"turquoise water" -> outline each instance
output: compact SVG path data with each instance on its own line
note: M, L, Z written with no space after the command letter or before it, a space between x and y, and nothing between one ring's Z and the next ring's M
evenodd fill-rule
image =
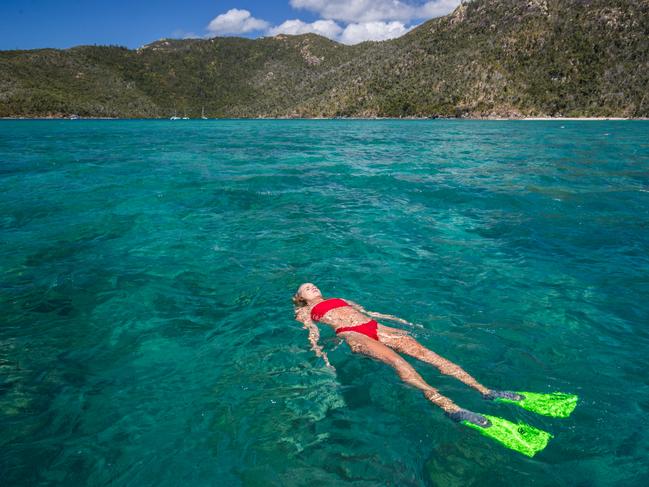
M442 485L647 485L649 444L649 122L306 121L110 122L5 122L0 123L0 477L2 485L283 485ZM310 352L305 332L293 319L290 297L302 281L314 281L327 295L350 298L373 310L396 314L421 325L410 330L424 344L460 364L490 388L578 393L582 400L571 418L559 421L483 400L478 394L425 364L412 362L427 380L465 408L532 424L556 435L546 450L531 460L447 419L417 392L404 386L390 368L352 353L325 327L321 340L337 372L331 372Z

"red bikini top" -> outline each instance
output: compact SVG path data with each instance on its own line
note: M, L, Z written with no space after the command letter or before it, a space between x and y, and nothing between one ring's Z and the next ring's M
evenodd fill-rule
M343 307L350 306L348 303L341 299L336 298L332 298L321 302L314 306L311 311L311 319L314 321L320 321L324 317L326 313L333 309Z

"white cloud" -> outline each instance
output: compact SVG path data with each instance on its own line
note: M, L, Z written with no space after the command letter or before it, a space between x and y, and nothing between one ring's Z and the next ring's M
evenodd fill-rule
M349 24L344 28L332 20L321 20L309 23L297 19L286 21L280 25L268 29L267 33L272 36L280 34L298 35L308 33L315 33L346 44L356 44L367 40L378 41L390 39L401 36L410 30L402 23L397 21L389 22L377 22L355 23Z
M346 44L355 44L365 41L380 41L400 37L413 28L414 21L445 15L458 6L461 0L290 0L290 4L295 8L312 11L322 18L313 22L305 22L299 19L287 20L280 25L272 26L266 21L253 17L249 11L235 8L214 18L207 27L210 36L223 35L237 35L255 32L262 32L267 35L287 34L292 35L315 33Z
M290 4L295 8L308 10L316 13L325 19L330 19L353 23L362 23L380 21L394 21L409 22L415 19L422 19L447 14L460 4L460 0L431 0L424 3L404 0L290 0Z
M460 0L438 0L436 1L430 1L421 6L418 11L419 18L428 19L442 16L450 13L457 8L460 3Z
M265 30L269 27L269 23L263 20L253 17L249 11L238 9L232 9L227 12L218 16L211 21L207 28L211 35L225 35L242 34L257 31Z
M343 28L335 22L331 20L320 20L310 23L304 22L298 19L288 20L277 26L273 27L268 30L269 35L274 36L280 34L299 35L297 34L314 33L336 40L343 31Z
M402 23L397 21L389 22L384 22L374 21L376 22L355 23L349 24L342 33L339 38L340 42L347 44L356 44L365 41L381 41L402 36L411 29L407 27Z

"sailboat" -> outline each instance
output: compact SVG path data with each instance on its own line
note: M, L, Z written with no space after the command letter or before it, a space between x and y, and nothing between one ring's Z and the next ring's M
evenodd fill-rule
M175 110L174 114L170 119L171 121L180 120L180 117L177 116L177 111Z
M203 120L207 120L207 117L205 116L204 107L203 105L202 109L202 113L201 118Z

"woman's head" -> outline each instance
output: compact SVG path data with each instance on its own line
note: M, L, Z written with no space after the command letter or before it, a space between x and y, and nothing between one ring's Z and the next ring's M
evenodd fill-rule
M297 291L293 298L293 302L298 305L304 305L316 300L322 299L322 293L314 284L310 283L305 283L300 286Z

